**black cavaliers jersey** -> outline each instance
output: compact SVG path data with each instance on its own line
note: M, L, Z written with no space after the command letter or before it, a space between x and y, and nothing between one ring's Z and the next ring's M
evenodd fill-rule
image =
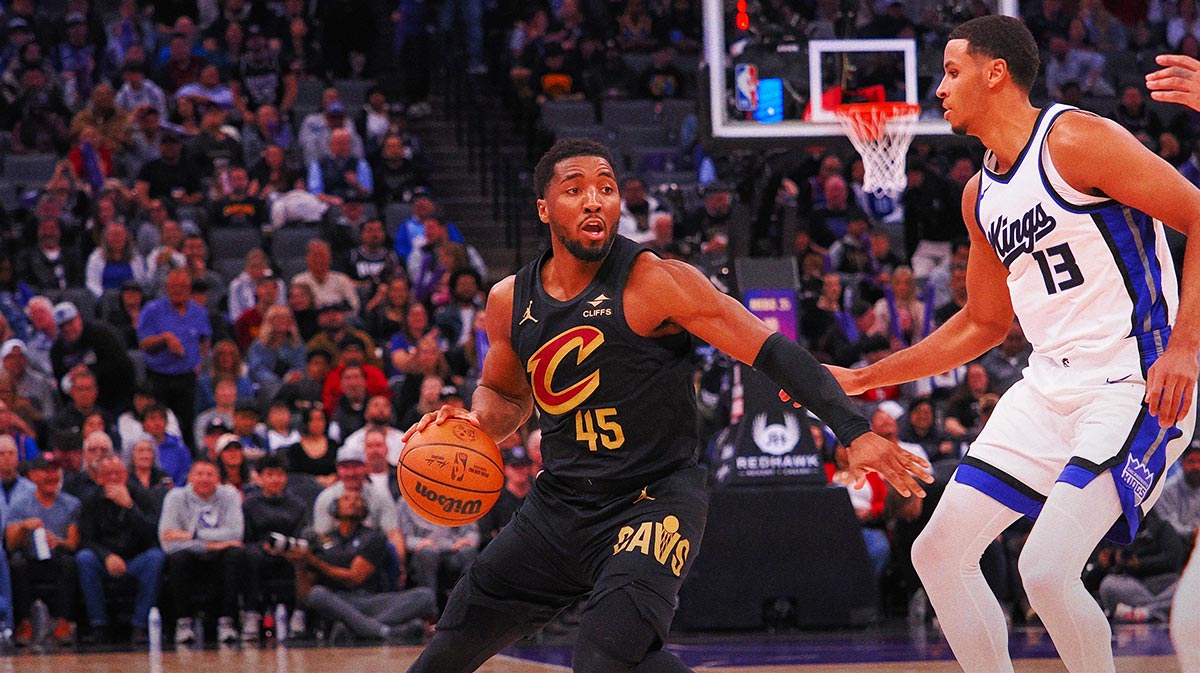
M631 269L642 247L619 235L590 285L573 299L563 302L548 296L541 283L541 269L553 253L550 249L518 272L515 281L511 343L523 364L540 414L543 464L548 473L589 490L604 491L606 485L626 484L644 477L655 477L693 462L697 445L696 414L691 382L690 337L687 333L661 338L648 338L635 334L624 319L623 292Z

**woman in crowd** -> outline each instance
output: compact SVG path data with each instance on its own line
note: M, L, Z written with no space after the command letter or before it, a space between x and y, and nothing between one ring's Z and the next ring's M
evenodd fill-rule
M318 314L314 292L309 284L292 282L289 286L287 293L287 304L292 313L301 337L306 342L312 338L319 330L317 315Z
M314 406L306 409L302 415L300 431L301 435L300 441L284 449L290 472L309 474L315 477L322 487L327 487L337 480L336 469L337 443L330 439L328 432L328 416L322 407Z
M134 280L144 284L150 279L144 258L136 251L133 240L124 224L112 222L104 230L101 244L89 255L85 269L85 285L98 298L107 290L118 290L128 280Z
M405 313L402 327L391 336L387 348L389 361L397 374L408 374L416 352L416 346L419 341L433 330L428 310L425 305L419 302L411 302Z
M127 455L130 469L127 485L131 492L142 492L154 505L153 515L156 519L161 512L163 501L166 495L174 486L170 476L159 466L157 452L154 441L149 436L143 436L135 442Z
M932 463L947 458L958 458L954 444L943 432L937 423L935 409L932 401L928 398L919 398L912 403L906 417L901 421L898 436L901 441L922 445Z
M398 275L386 284L382 284L376 294L366 305L365 328L375 343L385 343L394 335L403 329L408 308L410 304L410 284L406 276Z
M271 274L270 260L262 249L254 248L247 253L243 272L233 279L229 285L228 304L228 315L230 322L236 322L243 312L254 306L256 302L256 288L260 280ZM283 305L286 294L286 289L282 279L276 279L275 283L278 291L276 304Z
M284 383L297 382L303 378L306 358L306 348L290 309L285 306L273 306L266 312L258 338L251 346L247 354L248 374L251 380L257 386L262 399L272 399Z
M241 441L226 434L219 442L224 444L222 447L219 443L218 467L221 483L232 486L244 497L248 486L255 482L256 475L253 474L246 460L245 454Z

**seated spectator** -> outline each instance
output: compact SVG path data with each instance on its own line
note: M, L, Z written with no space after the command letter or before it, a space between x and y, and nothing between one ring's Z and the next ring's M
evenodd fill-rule
M932 310L931 306L927 307L925 301L918 297L916 283L912 270L907 267L898 267L890 278L890 295L885 291L885 297L875 303L874 310L876 314L877 324L885 328L884 333L891 341L894 350L916 342L925 336L931 328L926 319L926 312Z
M448 591L459 578L478 553L480 536L478 526L474 523L457 526L442 526L430 523L416 514L405 499L400 499L397 504L401 528L410 554L409 562L414 586L430 588L437 597Z
M21 462L21 457L17 444L10 435L0 435L0 522L9 522L13 520L10 514L12 504L23 497L32 496L36 488L35 484L29 479L21 475L18 469ZM10 603L10 610L7 614L8 620L12 618ZM6 596L11 599L11 595Z
M129 147L117 156L122 174L132 176L138 176L147 164L161 157L162 140L167 131L162 125L167 115L152 107L144 106L132 110L133 121ZM148 251L143 247L144 254Z
M105 428L113 427L113 418L110 412L98 405L98 390L96 376L84 367L73 370L68 379L69 385L68 393L70 398L69 402L60 408L49 424L52 431L63 431L82 433L85 420L89 415L99 412L104 419Z
M670 44L661 46L653 52L651 65L640 76L640 90L641 96L651 98L656 100L685 98L689 96L692 88L691 78L678 67L674 63L676 51Z
M277 306L280 298L277 279L268 276L260 279L255 289L256 299L255 304L241 313L239 317L234 321L234 328L239 349L245 354L258 336L265 316L268 310Z
M1090 571L1085 576L1085 583L1093 584L1099 578L1099 601L1115 623L1164 622L1168 620L1175 589L1186 559L1186 551L1181 540L1170 525L1154 509L1146 512L1134 541L1127 547L1104 541L1094 555Z
M58 334L50 351L50 356L55 378L61 390L74 397L69 384L68 374L79 368L86 368L99 384L98 394L106 406L119 410L125 409L130 403L135 382L129 374L133 369L133 365L119 337L107 325L90 319L85 321L73 303L61 302L54 307L53 318L58 327Z
M352 121L347 118L344 105L336 99L325 104L323 114L310 115L304 119L299 135L299 140L305 166L311 166L322 158L328 156L331 148L331 139L335 131L344 131L350 144L348 156L359 158L364 156L363 144L355 129Z
M34 370L48 377L53 377L53 368L50 357L50 351L59 329L53 319L53 304L47 297L39 295L31 298L25 305L25 313L29 322L29 328L25 354Z
M231 227L261 229L269 223L269 210L264 200L249 193L250 183L247 170L239 166L228 169L227 176L229 188L220 200L212 204L210 219L210 225L218 227Z
M98 147L111 151L118 150L129 141L129 119L125 110L117 106L115 90L107 83L100 83L92 91L88 105L77 113L71 123L72 134L80 134L87 129L92 130Z
M985 354L980 360L988 375L993 391L1001 396L1015 383L1022 378L1022 373L1028 364L1032 349L1024 334L1019 322L1014 320L1003 342Z
M404 443L402 439L404 432L393 425L393 411L390 399L382 395L372 395L368 401L364 414L365 425L344 439L343 445L349 451L365 450L366 435L376 431L383 435L386 447L385 455L386 463L394 468L399 462ZM372 470L372 474L382 473L382 470ZM398 491L392 494L393 499L399 496ZM376 464L368 467L380 467Z
M309 406L302 411L299 431L301 436L298 442L280 451L285 456L289 471L295 473L312 475L322 487L329 487L337 480L336 465L338 444L328 436L328 418L322 406Z
M138 493L141 501L149 504L156 521L162 510L162 505L167 493L175 486L170 476L159 466L155 444L147 435L135 442L128 453L129 467L128 487L131 493Z
M198 81L202 70L205 66L205 60L193 51L191 40L188 35L176 32L171 37L167 47L165 57L160 53L159 61L162 72L158 80L164 90L172 94L185 85Z
M196 403L199 408L207 408L215 404L215 400L208 397L209 391L214 389L211 382L224 378L233 380L237 387L237 398L239 402L249 402L255 399L256 393L253 383L246 374L240 351L232 340L222 340L213 345L207 368L203 367L197 377L197 388Z
M395 134L389 134L383 140L382 148L377 159L371 163L373 182L373 201L381 210L391 203L402 203L409 199L421 187L426 184L427 178L415 160L413 149L405 143L402 136ZM401 254L399 249L396 254Z
M441 349L433 333L417 342L414 355L408 365L404 380L393 396L393 406L397 411L399 417L404 418L411 407L417 404L420 390L426 377L435 376L442 380L444 384L452 383L457 384L462 382L453 380L447 359Z
M345 303L353 313L359 313L360 303L356 288L353 282L346 274L331 270L332 255L329 244L322 240L312 240L307 244L306 261L307 269L292 279L292 284L301 284L310 285L318 306L324 306Z
M323 396L323 402L326 409L337 408L339 400L342 395L341 374L346 367L360 367L365 378L367 394L374 396L383 396L390 400L391 391L386 378L381 369L366 362L364 345L355 335L346 335L337 344L341 356L339 366L327 375Z
M219 69L214 65L204 65L200 71L196 80L180 87L173 93L176 100L184 98L193 99L193 104L205 104L211 109L230 109L234 107L234 96L232 90L222 82Z
M348 490L330 501L325 514L337 523L322 533L318 544L293 549L286 554L296 568L297 595L311 610L335 620L356 637L418 643L424 633L424 620L434 617L437 610L436 599L429 589L421 588L399 591L379 590L383 585L380 575L388 561L387 538L377 529L365 524L375 513L361 492ZM334 642L340 640L339 627L335 625Z
M378 369L382 369L382 362L376 353L374 343L365 331L352 327L347 324L351 312L348 306L343 304L322 305L317 317L320 331L306 342L308 350L324 350L330 353L341 353L344 346L357 342L362 353L361 361ZM344 362L346 356L342 354L338 361Z
M200 288L196 287L196 281L204 281L206 287L201 290L206 293L206 301L197 303L210 308L212 313L225 302L226 282L220 275L208 268L208 247L203 237L197 232L188 232L185 236L180 248L185 260L184 270L186 269L193 284L192 290L193 294ZM221 324L227 324L222 318Z
M283 280L273 276L267 254L261 249L255 248L247 253L243 272L230 281L227 295L229 307L228 317L231 322L236 322L244 312L253 307L257 301L258 285L263 279L273 279L277 292L273 304L285 305L286 287Z
M233 418L238 398L238 385L236 379L229 377L218 377L214 380L212 391L213 405L198 414L192 430L196 447L203 445L203 438L212 431L218 421L227 430L233 426Z
M1148 107L1143 94L1143 84L1130 84L1123 88L1119 104L1113 112L1112 118L1147 146L1151 146L1155 139L1165 130L1165 126L1156 111Z
M47 433L47 420L28 399L20 395L10 376L0 369L0 403L4 403L0 410L0 433L7 433L18 439L18 444L33 448L35 453L37 445L36 437Z
M291 409L285 402L277 401L271 404L268 409L266 424L266 447L268 454L273 455L301 441L300 433L292 427Z
M425 242L414 248L407 261L407 266L412 283L413 295L416 300L422 302L430 302L438 288L439 283L447 278L447 274L454 269L445 267L438 251L448 242L452 242L447 225L435 217L427 217L423 222L425 230ZM486 276L486 267L477 250L473 247L464 245L468 264L478 272L482 278Z
M919 398L910 405L907 416L900 424L898 435L900 441L920 445L925 451L932 463L944 459L957 459L956 444L947 437L936 420L935 410L932 401L928 398Z
M197 170L193 162L185 160L182 138L177 131L171 130L162 134L160 145L160 156L144 165L139 173L135 184L137 193L144 199L143 207L148 205L148 199L160 199L175 205L192 205L198 203L202 197L201 173Z
M109 621L103 579L129 575L137 581L137 591L131 622L133 628L132 639L135 645L147 642L148 612L157 602L159 580L165 557L157 542L157 511L147 494L128 489L128 470L120 458L111 453L99 460L98 471L101 490L83 504L80 519L80 537L83 547L75 558L94 641L106 641L112 636L107 631Z
M296 321L301 337L306 343L315 337L321 329L319 322L319 308L315 302L315 293L312 287L306 284L290 283L287 292L287 305Z
M232 642L240 638L233 619L238 612L239 587L245 555L243 550L244 526L241 497L233 487L219 484L218 467L202 457L193 463L187 477L188 485L173 489L166 497L158 528L159 542L167 555L168 583L177 616L175 628L175 643L180 644L191 643L195 638L192 616L198 606L194 605L194 585L198 582L211 582L216 584L220 599L217 642Z
M137 387L134 392L132 408L120 415L117 420L117 430L121 448L120 453L127 455L134 443L146 434L141 421L143 415L148 408L158 402L152 390L146 387ZM175 413L167 409L167 433L182 437L183 433Z
M101 320L110 326L117 334L127 351L137 351L138 347L136 328L141 311L148 299L142 285L135 280L127 280L122 285L119 291L109 296L102 297L101 312Z
M293 63L282 58L278 50L272 48L268 36L258 23L252 22L247 25L245 40L246 51L233 66L237 91L246 98L245 107L256 109L278 105L284 111L291 111L298 92L298 75L292 68ZM231 23L230 27L240 24Z
M976 362L968 365L965 380L959 384L946 403L943 429L948 436L957 441L970 441L982 427L980 421L980 400L985 395L995 393L986 369L982 364Z
M269 613L272 607L263 589L265 579L287 576L290 567L282 556L270 552L273 535L299 538L309 518L308 506L298 498L285 491L288 481L287 463L281 455L270 455L260 460L257 467L261 489L247 495L242 505L245 524L244 540L245 544L246 568L243 599L245 608L242 614L242 628L241 637L244 642L258 640L262 615ZM297 623L294 605L289 605L293 610L293 623ZM291 599L285 599L285 603L292 603ZM289 638L299 634L290 633Z
M390 282L380 284L373 297L365 306L366 312L363 327L376 343L385 344L396 334L404 328L406 312L410 304L410 285L406 275L402 273L393 277Z
M153 440L159 463L177 487L187 483L187 477L192 461L191 452L185 445L181 437L167 432L166 408L157 403L146 408L142 418L142 425L147 435Z
M411 216L399 226L394 234L394 242L397 255L411 273L412 269L409 265L413 251L422 247L428 242L425 237L424 220L437 214L438 208L431 194L427 188L421 186L412 193L410 201ZM446 224L449 240L460 243L464 242L462 234L452 222Z
M302 340L290 310L285 306L271 306L266 312L262 327L247 352L247 373L263 399L273 399L284 384L299 383L304 379L305 371L306 346Z
M261 416L258 406L251 402L242 402L236 405L232 430L232 434L238 437L248 459L255 462L267 454L266 442L259 430L259 424Z
M225 124L227 115L225 109L215 105L208 105L203 108L199 133L188 143L187 156L196 164L197 170L203 178L212 178L219 183L232 167L240 166L242 152L240 144L229 128ZM225 220L219 220L213 224L224 224Z
M100 297L105 290L118 290L126 280L134 280L140 283L147 283L150 278L146 262L137 251L126 227L118 222L107 225L104 231L102 244L95 249L88 258L85 274L87 287L96 297Z
M50 417L54 415L58 393L57 388L51 380L36 370L30 367L25 343L19 339L9 339L0 346L0 367L8 376L9 380L16 388L16 395L30 401L41 417Z
M413 301L408 304L405 312L402 326L391 336L387 347L388 359L395 372L403 374L411 371L418 344L422 339L431 339L435 341L440 337L433 326L428 310L424 304Z
M391 498L384 496L376 489L365 488L367 472L363 450L350 450L343 447L337 451L337 465L336 472L338 480L319 494L313 507L312 528L319 535L327 535L338 527L334 514L334 504L345 492L359 492L368 504L369 511L364 524L384 533L402 560L406 555L403 537L399 530L395 503Z
M76 497L82 503L86 503L103 490L100 480L99 467L100 461L106 456L115 454L113 440L102 430L85 430L83 437L81 470L64 475L62 487L64 492Z
M341 392L331 420L330 436L339 441L352 434L365 425L365 411L368 399L368 393L363 365L347 365L342 367L339 377ZM333 377L332 373L327 381Z
M48 218L38 220L36 246L17 260L18 275L35 288L42 290L60 290L81 285L83 281L83 269L74 251L63 248L61 226L57 220Z
M370 166L361 154L354 154L350 132L340 128L332 131L329 140L327 153L308 164L307 188L311 193L326 197L326 202L338 205L352 199L364 199L371 196L374 188L373 175Z
M249 176L251 180L250 193L270 202L300 186L302 188L301 176L289 165L283 148L275 143L266 147L260 155L247 156L247 162L250 167ZM311 201L305 203L305 207L311 206L316 210L315 214L307 214L297 217L284 208L277 212L273 204L271 209L270 230L264 233L277 230L290 220L318 221L328 207L309 194Z
M18 626L14 637L18 644L28 644L34 636L30 616L35 598L47 603L51 617L56 618L53 636L61 645L74 641L76 625L70 620L78 587L75 554L79 546L79 525L80 503L78 499L61 491L60 483L62 471L54 456L41 455L29 465L29 477L36 487L35 492L12 503L5 529L6 547L11 552L10 565L13 582L15 610ZM45 537L50 553L48 558L39 555L34 542L35 533Z
M1200 443L1194 442L1185 448L1179 460L1180 472L1168 478L1155 510L1171 526L1184 542L1185 550L1194 548L1200 528Z
M386 232L382 221L376 218L366 220L360 227L359 236L360 245L349 252L349 277L366 290L368 296L374 295L382 285L386 284L399 274L405 273L400 261L393 250L386 246Z
M117 93L115 100L118 107L122 110L131 112L143 107L149 107L157 111L159 117L166 117L168 113L166 96L160 87L151 80L147 79L145 65L140 63L129 63L122 67L122 75L123 85Z
M228 433L218 438L216 446L217 460L220 482L236 489L240 497L244 497L253 479L252 471L246 457L241 438L234 434Z
M306 355L305 362L304 376L301 380L292 382L285 382L273 398L287 402L291 408L301 412L312 407L323 407L322 399L325 381L331 368L331 362L333 357L330 352L323 349L310 349Z
M399 423L400 427L408 428L418 422L423 415L438 410L443 404L443 392L453 390L453 386L447 386L443 378L435 374L428 374L420 377L417 399L414 404L405 409Z
M504 487L495 505L477 523L480 536L480 551L504 528L521 505L531 489L536 472L534 463L525 448L519 442L503 451L504 472L505 476Z
M660 215L671 215L664 205L658 198L646 194L644 183L638 177L629 177L624 180L621 186L621 214L618 223L618 230L620 234L639 243L647 243L653 239L652 222Z
M181 251L185 237L183 229L177 221L169 219L162 222L159 230L158 245L154 247L147 258L147 270L150 277L149 287L153 289L163 287L168 273L174 269L183 268L187 265L187 259Z
M464 345L473 334L472 327L475 323L476 314L483 310L484 298L482 291L482 279L476 271L468 267L457 269L451 272L449 278L450 302L438 310L435 320L440 335L444 337L451 347Z
M1083 95L1104 96L1115 96L1113 85L1104 78L1105 64L1105 56L1087 48L1080 44L1074 44L1061 37L1053 37L1050 41L1050 56L1045 65L1046 88L1052 97L1059 99L1063 96L1065 86L1069 83L1078 84Z
M279 110L272 105L263 105L254 113L246 118L241 129L241 139L243 151L243 165L253 168L263 159L269 148L277 148L281 166L289 158L287 153L298 154L295 144L296 140L290 122L280 119ZM262 187L271 181L259 183L259 189L251 188L250 193L265 199L270 193L262 193ZM295 179L286 183L290 186Z
M934 324L939 326L945 323L965 306L967 301L966 284L966 265L955 265L951 269L948 285L951 299L937 308L933 315Z

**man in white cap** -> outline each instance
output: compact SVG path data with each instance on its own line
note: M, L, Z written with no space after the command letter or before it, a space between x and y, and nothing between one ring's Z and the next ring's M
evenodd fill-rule
M404 538L399 529L398 514L395 502L374 488L365 488L367 473L365 454L363 447L349 447L343 446L337 452L337 471L338 481L325 489L318 495L314 505L312 523L313 530L320 535L328 534L336 528L337 524L331 509L341 495L347 491L361 491L369 511L365 524L382 531L395 549L401 560L401 574L406 553Z
M130 406L135 381L132 375L133 365L120 339L112 329L97 321L85 321L76 306L69 302L61 302L53 307L52 316L59 330L49 353L54 375L61 389L67 392L66 377L76 367L83 366L94 374L99 385L99 398L104 407L118 414Z
M9 339L0 346L0 366L9 376L15 386L18 396L28 399L46 419L56 413L55 400L57 393L55 386L48 378L29 366L26 343L19 339Z

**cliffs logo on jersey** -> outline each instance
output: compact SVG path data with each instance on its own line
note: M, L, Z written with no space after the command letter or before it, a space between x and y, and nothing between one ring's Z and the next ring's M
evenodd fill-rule
M690 552L690 541L679 534L679 520L674 515L668 515L661 522L647 521L640 524L636 529L631 526L624 526L619 530L617 542L614 546L613 554L638 552L651 557L666 567L676 576L680 575Z
M596 368L582 375L576 382L561 390L554 389L554 378L563 362L572 352L576 352L574 369L584 370L584 362L604 341L604 334L594 326L585 325L568 329L546 342L529 358L526 368L530 376L530 383L536 402L547 414L558 415L568 413L588 398L600 386L600 371Z
M1033 253L1035 243L1053 231L1056 225L1055 219L1046 213L1040 202L1035 207L1031 208L1020 217L1010 220L1005 216L1001 215L989 225L986 233L988 240L1004 264L1008 266L1023 253Z

